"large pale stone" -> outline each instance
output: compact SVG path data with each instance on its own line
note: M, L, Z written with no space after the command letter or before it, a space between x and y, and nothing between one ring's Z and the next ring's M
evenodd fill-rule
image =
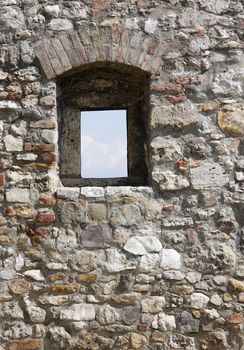
M119 225L129 227L138 224L141 220L142 219L141 214L139 207L133 204L126 204L114 210L111 215L111 223L114 227Z
M34 323L42 323L44 322L46 317L46 313L45 310L39 307L33 302L30 301L28 297L25 297L24 300L27 313L29 316L30 320Z
M139 261L138 267L137 268L139 272L150 272L154 269L155 269L158 264L159 260L159 254L153 253L155 254L146 254L141 257Z
M23 311L22 310L19 306L17 302L5 302L0 304L0 319L3 319L4 317L14 319L23 319L24 317Z
M199 163L200 166L196 168L192 168L190 171L191 182L194 189L214 189L222 187L226 184L228 183L229 179L227 174L225 168L220 165L220 164L210 161L203 161Z
M185 176L179 175L175 175L173 172L169 171L162 171L159 169L155 169L157 170L153 171L152 176L153 180L159 183L160 189L163 192L168 191L172 191L181 190L186 188L189 187L189 183Z
M171 137L167 137L157 136L152 140L151 145L153 152L153 156L156 161L174 161L178 160L182 158L182 152L179 140L176 139Z
M73 28L72 22L66 19L52 19L49 24L48 26L50 30L59 31L72 30Z
M163 249L161 253L160 263L160 267L165 270L168 270L173 269L178 270L182 267L181 256L176 250L172 249Z
M160 329L160 330L165 332L168 331L172 331L176 328L175 317L170 315L167 315L163 313L159 313L159 314L155 316L152 322L152 328L156 329Z
M135 255L143 255L148 253L159 252L162 248L162 246L158 238L151 236L134 236L136 237L131 237L126 243L123 249Z
M11 135L8 135L3 138L3 141L5 145L6 150L9 152L18 152L23 150L23 139L19 137L15 137Z
M230 136L235 136L237 137L244 136L244 105L240 106L234 107L231 106L227 107L225 107L219 112L218 117L218 123L220 128L222 132Z
M25 272L24 271L24 275L31 278L36 281L39 281L40 282L45 280L45 278L40 270L29 270Z
M166 304L166 300L165 297L161 296L154 296L150 297L143 299L141 303L142 307L142 311L148 313L154 313L161 312L163 308Z
M118 250L114 248L106 249L107 261L105 265L107 271L111 273L117 272L129 269L135 269L135 262L129 261L127 260L125 255L123 254Z
M174 130L179 131L191 126L192 126L198 122L198 118L196 112L193 107L189 102L179 104L170 106L154 106L151 113L151 118L150 125L152 129L167 130L172 131Z
M66 309L64 309L60 310L60 319L63 320L83 321L87 321L94 320L95 318L95 313L94 306L91 304L82 303L78 304L75 304Z
M120 320L120 315L119 311L109 305L99 306L97 313L96 314L96 318L98 322L102 325L114 324L115 323Z
M208 298L205 294L199 293L193 293L190 298L190 304L192 308L197 309L205 308L209 301L209 296Z
M22 12L20 8L14 8L11 6L2 6L0 10L0 27L6 29L17 29L19 30L24 29L25 25L25 20Z

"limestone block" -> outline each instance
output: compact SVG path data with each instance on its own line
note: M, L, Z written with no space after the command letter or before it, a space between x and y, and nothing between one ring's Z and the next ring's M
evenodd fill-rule
M176 328L175 317L170 315L166 315L165 313L159 313L159 314L155 316L152 322L152 328L155 329L159 329L164 332L171 331L172 331Z
M116 226L132 226L138 224L142 219L141 213L139 207L133 204L126 204L112 211L110 220L112 225L115 227Z
M45 280L45 278L40 270L29 270L25 272L24 271L24 275L31 278L36 281L39 281L40 282Z
M112 248L106 250L107 260L106 264L105 265L107 271L111 273L117 272L125 270L135 269L136 264L134 263L136 262L129 261L127 260L125 255L121 253L118 249Z
M243 136L244 136L244 105L239 105L241 106L226 106L219 112L218 117L218 124L222 132L230 136L238 137Z
M229 179L227 174L225 168L223 167L219 164L212 161L203 161L199 163L199 167L190 169L190 177L193 189L200 189L204 190L209 189L214 189L223 187L224 185L228 183Z
M139 263L137 268L139 272L143 272L146 273L151 271L155 269L158 264L159 260L159 254L145 254L140 258Z
M109 305L105 305L107 306L100 306L97 311L96 316L96 320L102 325L114 324L115 323L121 319L120 312L114 308Z
M71 30L73 29L73 25L71 21L66 19L52 19L48 25L49 29L55 31L60 31Z
M15 137L11 135L8 135L3 138L3 141L5 145L6 150L9 152L18 152L23 150L23 139L19 137Z
M9 6L2 6L0 10L0 25L2 28L9 29L16 29L20 30L25 28L25 19L21 10L21 9L16 7L16 8Z
M153 130L157 129L167 131L179 131L192 126L198 123L198 117L197 112L194 108L189 102L179 104L170 106L154 106L151 112L150 121L150 125Z
M209 296L208 298L205 294L199 293L193 293L190 298L190 304L192 308L197 309L205 308L209 301Z
M173 269L178 270L182 268L181 256L176 250L172 249L162 249L162 251L160 257L160 267L165 270L168 270Z
M184 189L188 187L189 187L189 182L186 177L185 177L181 175L175 175L173 172L169 171L162 171L158 169L157 168L154 172L153 170L152 176L153 180L159 183L160 189L162 192L167 191L183 190Z
M142 311L148 313L156 313L161 312L166 304L166 300L165 297L161 296L154 296L147 298L143 299L141 303L142 307Z
M91 304L84 303L80 303L78 304L74 304L68 308L66 309L61 309L60 312L60 319L63 320L82 321L87 321L94 320L95 318L95 310L93 305Z
M125 250L135 255L143 255L149 253L154 253L159 252L162 248L162 246L160 242L157 237L149 236L134 236L129 239L124 246L124 250Z

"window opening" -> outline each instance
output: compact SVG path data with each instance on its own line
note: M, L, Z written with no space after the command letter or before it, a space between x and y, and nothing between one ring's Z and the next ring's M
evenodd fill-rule
M113 178L126 177L128 176L127 163L127 131L126 110L98 110L94 111L82 111L80 124L81 128L81 178Z
M138 68L124 64L108 62L97 62L84 65L60 78L58 86L59 136L59 163L60 177L64 186L137 186L149 184L150 176L148 157L149 118L150 108L149 104L150 86L150 74ZM99 138L95 139L97 146L88 152L86 142L90 139L84 136L94 137L95 132L99 133ZM87 134L86 125L91 120L94 130ZM118 114L122 114L120 121L113 126ZM111 145L104 148L105 155L101 154L103 143ZM119 165L116 171L109 166L115 164ZM110 148L114 151L110 154L106 153L105 149ZM99 121L93 116L95 112L100 116ZM106 118L112 113L111 120L107 122ZM100 138L109 134L109 140ZM90 156L90 151L96 157ZM123 137L119 140L118 134Z

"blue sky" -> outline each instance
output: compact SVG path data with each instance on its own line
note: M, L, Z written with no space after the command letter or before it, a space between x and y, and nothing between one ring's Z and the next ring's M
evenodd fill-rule
M120 177L127 177L127 143L126 110L110 110L106 111L81 111L81 176L84 178L97 178Z

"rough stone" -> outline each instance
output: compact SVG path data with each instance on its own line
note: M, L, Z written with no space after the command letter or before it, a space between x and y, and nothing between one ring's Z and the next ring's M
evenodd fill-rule
M159 314L155 316L152 322L152 328L155 329L159 329L163 332L173 331L176 328L175 317L170 315L167 315L163 313L159 313Z
M151 297L143 299L141 303L142 307L142 311L145 312L150 313L154 313L161 312L164 307L166 304L166 302L165 297L161 296L154 296L152 297Z
M148 253L159 252L161 251L162 247L162 246L158 238L151 236L134 236L127 241L123 249L135 255L143 255Z
M166 131L175 131L173 130L179 131L184 129L197 123L198 119L196 113L191 105L187 102L179 105L173 106L163 106L165 107L157 106L153 107L151 114L151 118L150 123L152 129L160 129Z
M97 311L96 316L97 321L101 324L104 325L113 324L120 320L120 313L114 308L109 305L105 306L100 306Z
M244 115L244 107L242 106L229 106L227 105L219 112L218 117L218 123L220 128L222 132L230 136L238 137L243 136L244 136L244 121L243 123Z
M147 344L148 340L147 339L144 335L138 333L132 332L131 335L131 344L134 349L138 349L142 347L146 344Z
M141 214L140 210L137 205L131 204L126 204L119 208L114 210L111 215L111 219L110 220L112 225L115 226L123 226L128 227L138 224L141 220Z
M209 301L209 296L208 298L205 294L199 293L193 293L190 298L190 303L192 308L198 309L205 308Z
M60 312L60 319L62 320L81 321L87 321L94 320L95 318L95 313L94 306L91 304L81 303L79 304L74 304L70 307L67 309L61 309Z
M176 250L172 249L162 249L162 251L160 257L160 267L165 270L168 270L173 269L178 270L182 268L181 256Z
M192 186L195 189L199 189L203 190L210 189L214 189L219 188L227 184L229 180L227 173L226 175L226 170L220 165L217 163L212 162L208 161L204 161L199 164L199 167L190 169L190 174Z

